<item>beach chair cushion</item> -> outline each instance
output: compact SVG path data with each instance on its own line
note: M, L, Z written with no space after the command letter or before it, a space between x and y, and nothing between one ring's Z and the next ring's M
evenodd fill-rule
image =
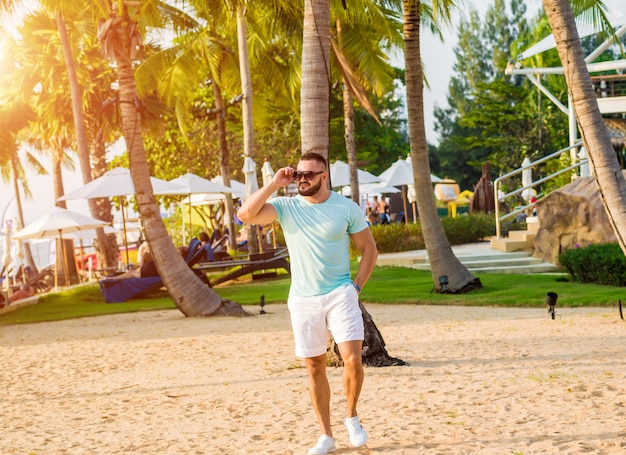
M155 277L115 279L115 277L102 279L99 281L101 293L104 295L106 303L122 303L145 292L158 289L163 285L160 276Z

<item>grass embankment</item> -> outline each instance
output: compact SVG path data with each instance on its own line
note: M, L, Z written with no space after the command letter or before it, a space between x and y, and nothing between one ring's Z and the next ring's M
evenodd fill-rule
M391 304L455 305L521 307L545 307L546 292L555 292L559 295L557 307L594 306L615 306L623 293L626 297L624 288L599 285L570 283L557 276L542 274L527 275L511 274L477 274L483 284L483 289L464 294L440 294L432 292L433 284L430 272L416 271L411 269L395 267L377 267L362 294L363 302ZM42 296L38 304L28 306L0 315L0 325L51 321L109 314L168 309L175 309L174 304L164 292L153 294L145 298L117 304L106 304L96 283ZM233 300L245 305L258 305L260 296L264 294L266 303L286 303L290 277L279 278L274 280L251 281L214 288L224 298Z

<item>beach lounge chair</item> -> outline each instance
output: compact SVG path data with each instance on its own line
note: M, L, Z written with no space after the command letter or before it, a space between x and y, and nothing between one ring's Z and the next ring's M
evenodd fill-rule
M251 274L253 279L264 278L272 276L276 276L276 269L283 269L290 273L290 265L288 259L289 255L287 249L284 248L265 252L260 254L251 254L248 259L235 259L224 261L203 262L195 265L192 269L200 271L204 274L220 270L224 270L228 269L228 272L212 280L206 277L206 281L212 286L232 280L246 275ZM273 272L267 272L267 270L273 270ZM260 275L255 272L262 272Z
M149 292L155 291L163 286L161 277L139 277L138 270L132 272L114 277L110 277L104 278L99 281L100 289L105 298L105 303L123 303L130 299ZM200 245L200 241L194 238L190 242L185 260L189 264L192 259L198 254L198 249Z

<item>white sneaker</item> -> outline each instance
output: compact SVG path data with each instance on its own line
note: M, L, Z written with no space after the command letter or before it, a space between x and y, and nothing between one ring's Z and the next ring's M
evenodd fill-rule
M308 455L322 455L330 453L336 450L334 439L327 435L322 435L318 440L316 445L310 449L309 448Z
M344 423L349 432L349 436L351 444L356 447L360 447L366 444L368 440L367 434L361 425L358 416L350 418L344 418Z

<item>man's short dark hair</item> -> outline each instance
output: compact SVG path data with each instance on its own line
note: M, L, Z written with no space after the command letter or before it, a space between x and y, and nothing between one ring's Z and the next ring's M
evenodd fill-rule
M314 152L307 152L303 154L300 156L299 161L309 161L311 160L316 161L323 165L326 170L328 168L326 159L321 154Z

